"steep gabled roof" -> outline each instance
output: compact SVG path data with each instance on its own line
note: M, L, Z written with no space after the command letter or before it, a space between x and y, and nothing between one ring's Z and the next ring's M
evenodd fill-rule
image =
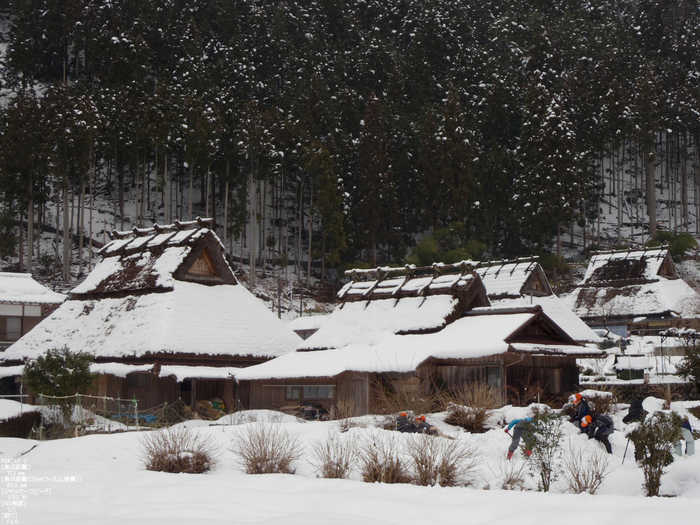
M20 273L0 272L0 304L21 304L44 305L55 305L60 304L67 299L65 295L54 292L34 280L31 274Z
M635 284L644 284L658 281L662 279L679 279L667 248L651 248L646 250L632 251L617 251L596 253L591 258L585 275L581 285L586 286L625 286Z
M474 271L479 274L485 286L490 300L495 300L509 298L517 298L524 295L543 296L554 295L542 268L535 257L511 261L491 261L479 264Z
M217 236L207 227L211 221L199 220L165 226L155 225L151 228L143 229L136 228L128 232L113 232L114 240L100 250L103 259L85 281L71 291L71 298L86 297L98 298L117 295L171 291L175 280L194 282L207 285L226 284L237 285L237 281L223 255L224 248Z
M687 306L696 295L695 291L678 276L668 250L664 248L647 249L649 250L608 252L593 255L582 282L564 299L577 316L590 320L597 319L626 319L630 321L636 318L663 318L677 315L686 316L691 314Z
M37 357L49 349L63 346L92 353L98 361L145 359L182 355L189 361L198 356L214 356L222 363L229 357L271 358L293 350L301 339L237 281L223 256L223 247L215 233L203 226L207 221L194 221L165 228L159 226L130 235L116 234L117 239L103 248L104 258L83 283L71 291L68 301L0 356L6 363Z

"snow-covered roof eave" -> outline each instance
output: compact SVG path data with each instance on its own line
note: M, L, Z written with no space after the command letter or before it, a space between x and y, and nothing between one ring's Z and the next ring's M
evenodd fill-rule
M570 356L578 358L599 358L608 357L604 351L589 345L576 346L574 345L547 345L524 343L511 343L509 350L515 353L526 353L532 355L551 355Z

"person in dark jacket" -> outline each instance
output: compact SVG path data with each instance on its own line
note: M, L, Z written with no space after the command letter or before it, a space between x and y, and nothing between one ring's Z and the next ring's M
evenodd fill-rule
M591 414L591 410L589 405L585 398L579 393L576 393L573 403L575 410L574 414L569 421L577 425L580 429L581 433L586 433L581 423L582 419L587 416Z
M508 450L507 459L510 460L518 446L523 435L529 430L531 422L533 418L530 417L526 418L513 420L504 431L510 435L510 429L513 428L512 441ZM530 456L531 454L531 450L525 450L525 455Z
M450 439L454 439L454 438L443 433L437 426L433 425L427 421L425 415L421 415L416 418L416 432L434 436L438 436L443 437Z
M633 400L628 410L628 414L622 419L623 423L630 423L634 422L643 421L647 415L647 411L643 409L642 400Z
M406 412L401 412L397 419L396 424L396 428L399 432L403 432L412 433L416 432L417 430L416 426L410 421Z
M608 436L614 432L614 422L610 417L603 414L596 414L592 416L590 415L585 416L581 421L582 428L584 428L588 435L589 440L592 438L597 440L603 444L609 454L612 454L612 448Z

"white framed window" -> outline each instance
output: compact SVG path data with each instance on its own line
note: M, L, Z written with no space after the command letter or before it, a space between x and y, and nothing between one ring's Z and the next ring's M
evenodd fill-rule
M22 321L21 317L6 317L7 327L7 341L16 341L21 337L22 333L21 331Z

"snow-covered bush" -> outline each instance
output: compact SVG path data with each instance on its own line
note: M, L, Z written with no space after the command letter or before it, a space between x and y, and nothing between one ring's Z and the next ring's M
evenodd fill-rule
M236 454L246 473L251 474L282 473L294 473L291 464L302 456L302 448L297 438L291 435L279 424L256 423L243 427L233 438L230 450Z
M407 452L411 459L414 470L414 483L425 486L465 486L471 483L469 476L478 464L476 450L464 442L421 434L409 436L407 443Z
M371 483L375 482L388 483L411 483L411 478L395 435L385 431L379 431L367 435L362 438L359 445L359 452L360 472L362 481Z
M597 447L589 451L575 450L571 446L569 452L563 456L563 477L567 484L568 490L576 494L586 492L590 494L594 494L612 470L611 456Z
M174 473L202 473L208 471L214 466L218 450L218 446L211 436L202 434L184 426L177 426L144 434L140 441L140 454L147 470Z
M310 452L311 456L309 461L314 468L318 477L327 478L347 478L357 462L357 441L354 436L346 435L344 439L338 434L331 434L326 441L316 441L312 444Z
M561 469L560 463L561 459L561 441L563 437L563 423L561 415L554 412L547 411L538 413L529 424L528 430L524 433L523 438L526 450L531 451L529 466L531 473L537 480L539 490L547 492L552 484L559 476Z
M95 358L87 352L73 352L66 347L50 349L36 359L25 364L22 379L23 384L37 395L53 396L57 397L70 396L79 393L86 393L91 387L97 375L89 370Z
M638 464L642 467L645 481L644 485L647 496L658 496L661 480L665 467L674 462L674 445L681 437L681 419L678 414L666 412L656 412L643 422L633 424L627 435L634 445Z

